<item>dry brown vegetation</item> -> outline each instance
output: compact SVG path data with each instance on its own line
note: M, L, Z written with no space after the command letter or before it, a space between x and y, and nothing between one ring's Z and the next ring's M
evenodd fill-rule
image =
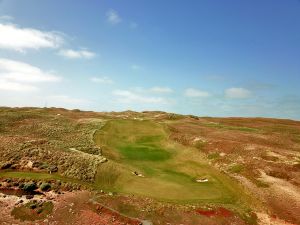
M87 181L93 181L99 164L103 158L100 154L99 150L94 146L93 137L93 131L101 127L101 122L80 121L82 114L81 112L70 112L65 110L53 109L18 109L2 108L0 111L1 130L0 131L0 153L1 151L0 166L3 169L12 169L43 170L53 172L58 172L63 175L69 177Z
M110 173L104 169L112 167L100 167L105 160L101 149L95 145L94 138L95 131L101 129L105 122L112 119L149 120L164 126L168 134L170 140L188 148L192 148L201 155L215 168L239 182L243 187L246 193L250 193L257 201L252 203L253 210L257 212L259 224L264 224L268 221L272 224L300 224L299 216L300 208L300 122L291 120L256 118L201 118L194 116L185 116L157 111L153 112L147 111L140 113L130 111L105 113L85 112L78 110L69 110L54 108L0 108L0 168L4 171L32 171L55 174L62 177L92 184L99 181L104 170L108 174L106 178L110 178ZM135 210L141 205L146 204L151 206L151 199L144 202L144 198L117 196L112 198L105 194L102 202L120 211L125 210L119 205L114 205L114 202L131 202L124 208L132 211L133 215L145 215ZM162 207L164 215L164 221L170 221L169 218L180 215L192 224L192 218L195 214L179 210L180 214L174 214L173 207L178 207L171 204L169 209ZM238 217L220 219L219 223L212 218L200 217L207 224L228 224L233 221L240 225L246 223ZM93 216L98 219L97 210L84 212L86 217ZM104 154L109 160L114 158L112 154ZM113 215L109 213L108 220L113 219ZM0 209L4 204L3 200L0 204ZM119 224L116 219L113 224ZM54 211L60 210L54 207Z
M230 176L238 179L241 183L264 203L264 206L270 214L275 215L291 223L300 223L299 217L300 209L299 192L300 194L300 147L298 139L300 132L300 122L296 121L258 118L186 118L169 124L171 132L171 138L185 145L189 145L197 147L200 151L205 153L213 165Z

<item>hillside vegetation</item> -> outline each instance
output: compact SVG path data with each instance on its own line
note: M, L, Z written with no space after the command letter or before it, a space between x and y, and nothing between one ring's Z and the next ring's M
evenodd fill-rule
M268 221L276 215L277 220L292 223L299 223L300 203L300 121L257 118L204 118L193 116L186 116L161 112L145 112L139 113L130 111L105 113L88 112L51 108L0 108L0 175L3 187L12 186L9 180L14 181L13 186L33 182L42 184L57 191L84 189L96 194L97 201L103 202L108 206L129 216L146 218L154 222L171 221L175 224L195 224L195 221L206 221L205 224L246 224L254 224L258 221ZM208 217L206 210L213 210L217 216L220 212L224 216ZM233 212L235 216L231 216L227 209ZM143 204L146 210L139 210ZM161 214L161 210L165 210L166 214ZM175 211L180 214L174 216ZM103 194L98 196L98 192Z

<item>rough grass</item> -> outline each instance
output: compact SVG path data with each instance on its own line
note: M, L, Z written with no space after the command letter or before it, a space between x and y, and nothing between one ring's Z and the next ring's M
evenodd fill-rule
M248 127L232 126L222 124L218 123L202 123L203 126L215 128L229 130L233 130L245 132L259 132L259 129Z
M201 151L203 151L204 147L205 147L206 143L200 140L193 143L193 145L194 147Z
M113 163L110 162L100 165L97 172L98 175L96 177L95 184L97 187L101 187L104 190L112 189L115 185L116 182L119 177L121 172L117 165L116 165Z
M16 207L12 210L11 215L18 219L22 221L31 221L43 219L47 217L48 215L52 213L53 207L53 203L51 202L44 202L40 204L39 204L35 202L31 201L19 207Z
M239 173L243 171L244 170L244 166L240 164L235 164L231 166L230 166L228 170L229 172L234 173Z
M212 160L220 158L220 154L217 152L213 153L208 154L207 158Z
M77 179L74 179L62 176L56 173L48 174L50 173L46 173L27 171L0 171L0 178L20 178L30 180L41 180L45 181L54 180L59 180L65 182L80 184L88 187L92 187L92 183L88 183Z
M297 134L293 136L292 140L297 143L300 143L300 134Z
M253 181L256 186L262 188L267 188L271 186L267 183L259 179L254 179L254 181Z
M29 179L40 180L55 179L59 179L64 178L61 176L56 174L40 173L34 172L30 172L8 171L1 171L0 173L0 177L20 178Z
M49 109L44 109L24 108L20 109L0 108L0 148L1 152L0 162L0 166L9 162L22 169L29 161L50 166L55 166L59 168L59 173L68 177L89 181L93 181L100 159L92 154L80 154L72 152L68 149L75 148L83 152L92 153L94 145L92 134L95 129L99 129L102 125L101 122L78 122L78 120L60 113L67 113L68 111L58 113Z

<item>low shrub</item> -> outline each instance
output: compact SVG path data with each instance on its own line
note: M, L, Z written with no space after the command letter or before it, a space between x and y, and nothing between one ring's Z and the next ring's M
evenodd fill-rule
M49 191L51 188L51 184L47 183L42 183L40 186L40 190L43 191Z
M37 189L37 185L33 182L27 182L29 183L25 183L23 189L24 191L31 192Z
M220 158L220 154L217 152L213 153L211 153L207 156L209 160L210 159L216 159Z
M229 169L229 172L234 173L239 173L243 171L244 169L243 165L238 164L234 164L236 165L232 165Z

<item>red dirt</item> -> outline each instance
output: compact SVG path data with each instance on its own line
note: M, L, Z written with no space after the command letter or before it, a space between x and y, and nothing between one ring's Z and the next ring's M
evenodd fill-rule
M222 217L229 217L233 216L233 213L230 211L222 207L220 207L214 210L208 210L198 209L195 211L199 214L209 217L217 216Z
M101 209L99 213L97 213L93 211L84 209L81 212L78 219L75 224L82 225L82 224L91 225L107 224L116 225L124 225L122 224L131 225L138 225L141 223L138 221L136 221L123 217L116 213L114 213L106 209Z
M53 213L53 218L50 222L57 222L60 224L90 225L108 225L106 224L115 225L119 225L123 224L130 225L136 225L140 224L140 221L126 217L106 207L104 207L96 203L92 203L89 201L91 196L89 192L83 191L78 192L66 193L62 196L59 196L59 199L56 199L58 203L57 202L55 210ZM68 219L66 222L66 217Z
M141 222L139 220L126 217L121 215L117 212L113 211L110 209L106 207L100 206L102 205L97 205L95 210L96 210L98 215L103 215L103 214L110 218L114 219L117 223L113 223L113 224L117 224L121 223L122 224L135 225L139 225Z

